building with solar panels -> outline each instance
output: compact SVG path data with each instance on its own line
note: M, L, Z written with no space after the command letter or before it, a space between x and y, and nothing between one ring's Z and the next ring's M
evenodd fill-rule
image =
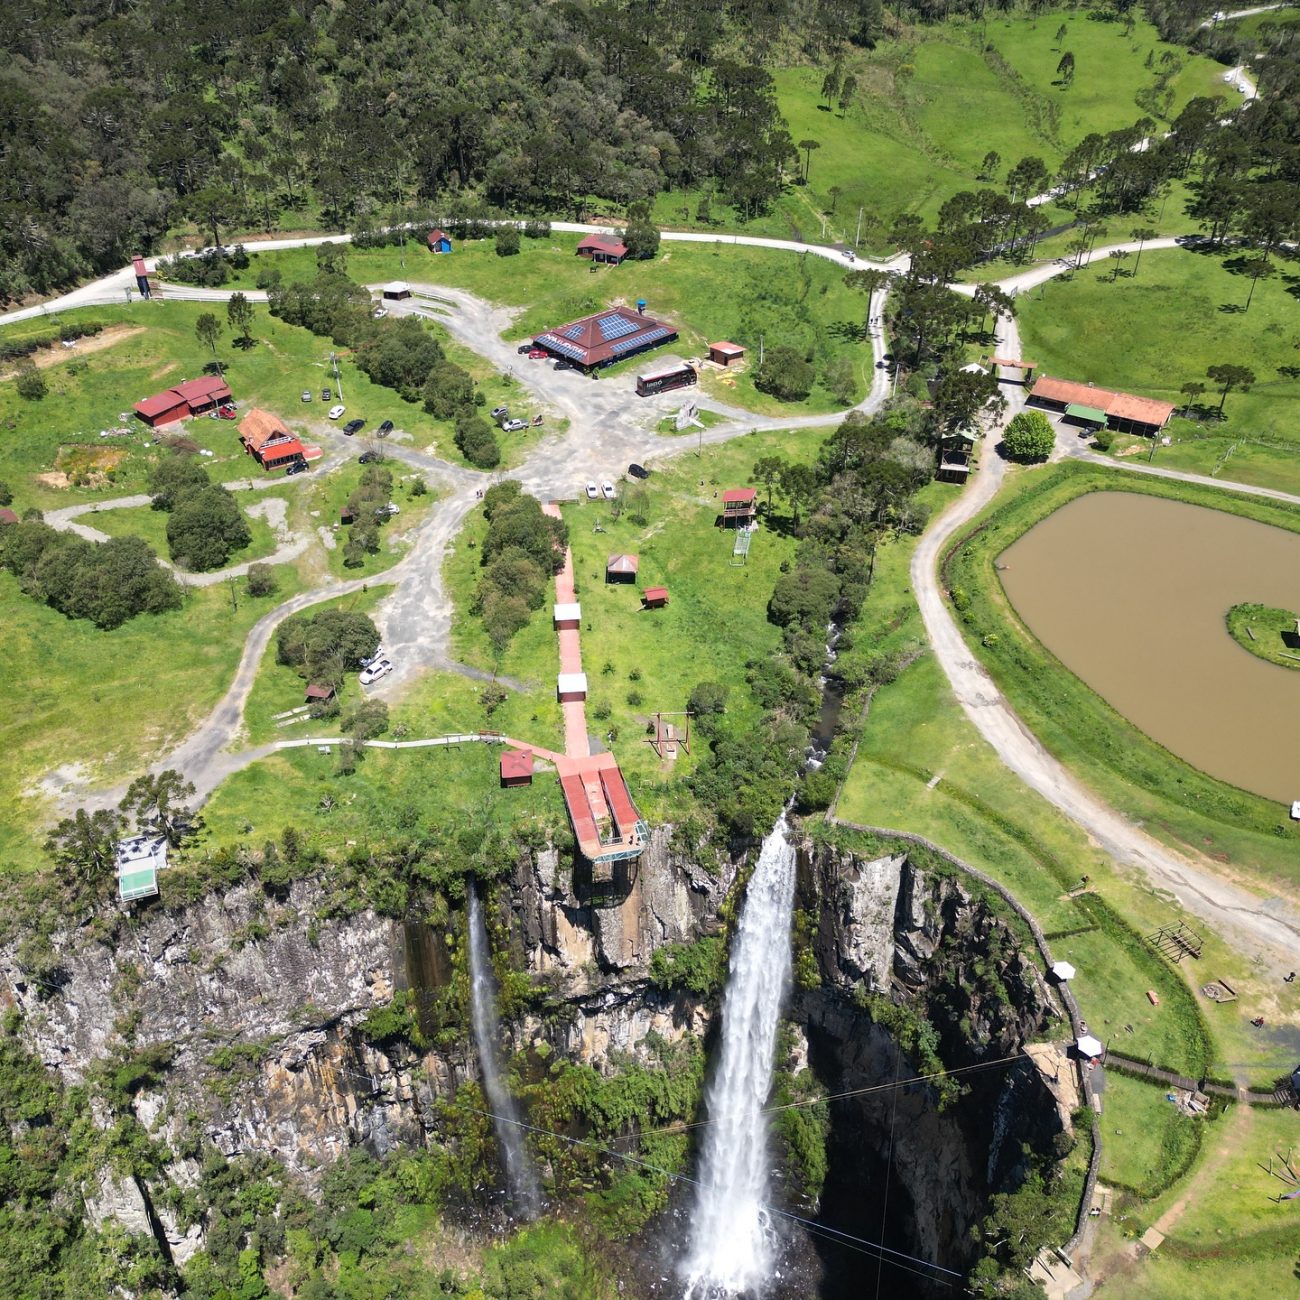
M534 345L555 357L587 371L608 366L632 356L674 341L678 336L674 327L630 308L621 305L535 336Z

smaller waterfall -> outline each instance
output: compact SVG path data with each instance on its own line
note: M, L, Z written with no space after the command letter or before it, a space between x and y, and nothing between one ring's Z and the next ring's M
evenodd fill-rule
M507 1181L516 1213L525 1218L535 1218L541 1207L540 1189L524 1146L518 1109L502 1077L499 1055L499 1021L485 925L477 893L471 885L469 896L469 946L472 1026L480 1063L483 1087L494 1118L494 1127L503 1156Z
M731 952L730 969L722 1009L721 1060L705 1096L708 1119L688 1257L683 1271L691 1299L761 1293L771 1274L776 1242L766 1202L769 1170L767 1119L762 1113L771 1087L779 1017L791 971L790 931L795 879L795 847L788 839L784 814L763 844L747 893Z

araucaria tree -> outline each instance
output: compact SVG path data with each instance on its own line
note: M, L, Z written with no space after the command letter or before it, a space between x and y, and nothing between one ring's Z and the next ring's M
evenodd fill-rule
M197 317L195 323L195 335L200 344L210 349L215 357L217 350L217 344L222 332L222 327L218 317L213 312L204 312Z
M1056 71L1063 85L1067 87L1071 85L1074 77L1075 69L1075 60L1072 52L1066 51L1059 60Z
M247 348L252 345L252 325L254 318L254 308L243 292L235 292L229 301L227 307L227 318L231 328L239 333L241 347Z
M1247 391L1256 382L1256 375L1250 368L1234 364L1225 363L1207 367L1207 376L1216 383L1222 386L1221 398L1218 410L1222 414L1228 393L1234 390Z

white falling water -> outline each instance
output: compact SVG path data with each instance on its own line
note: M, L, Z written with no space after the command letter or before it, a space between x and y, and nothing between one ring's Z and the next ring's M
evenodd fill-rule
M731 948L729 977L722 1008L721 1060L706 1095L707 1125L688 1257L683 1270L691 1300L762 1292L773 1266L776 1242L770 1215L766 1208L769 1160L767 1122L763 1113L771 1087L778 1020L791 973L790 931L795 877L795 849L787 838L784 814L763 844Z
M477 893L471 888L469 896L469 945L472 1025L479 1058L483 1085L494 1120L494 1126L504 1159L506 1177L516 1213L525 1218L534 1218L540 1209L540 1189L523 1144L518 1108L502 1078L498 1052L499 1023L484 920Z

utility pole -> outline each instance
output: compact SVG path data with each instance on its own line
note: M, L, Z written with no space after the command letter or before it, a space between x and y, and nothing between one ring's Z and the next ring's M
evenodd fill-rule
M761 369L763 364L764 354L763 334L760 334L760 360L759 364Z
M338 364L337 354L331 350L330 356L330 360L332 364L336 387L340 400L343 400L343 392L341 384L341 375Z
M236 578L232 574L229 579L232 604L232 611L237 612L236 583Z
M860 239L862 220L863 220L864 208L860 206L858 217L854 244L856 249L860 244Z

